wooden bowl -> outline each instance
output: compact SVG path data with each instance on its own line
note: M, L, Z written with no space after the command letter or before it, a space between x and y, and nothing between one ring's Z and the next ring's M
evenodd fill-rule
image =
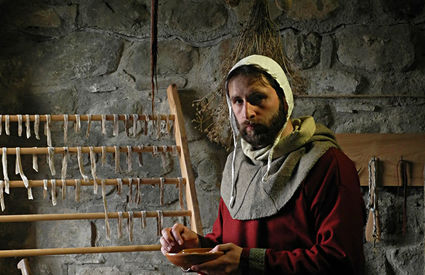
M172 263L184 269L184 270L188 270L193 265L199 264L216 259L224 254L222 251L210 252L211 248L194 248L190 249L184 249L177 253L166 253L167 259Z

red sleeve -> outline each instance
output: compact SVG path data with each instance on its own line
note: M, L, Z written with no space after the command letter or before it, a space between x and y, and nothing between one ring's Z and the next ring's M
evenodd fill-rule
M221 198L220 200L218 214L217 218L214 223L212 232L203 237L202 236L198 236L200 243L201 247L213 247L218 244L222 244L223 223L223 217L222 212L224 204L223 200Z
M364 261L363 250L363 231L365 212L360 190L358 176L353 163L343 153L336 149L330 149L332 161L325 163L327 167L321 164L315 166L310 173L302 188L306 199L306 206L311 215L312 239L316 241L310 249L297 249L290 251L278 251L270 249L265 250L265 274L363 274L363 265Z

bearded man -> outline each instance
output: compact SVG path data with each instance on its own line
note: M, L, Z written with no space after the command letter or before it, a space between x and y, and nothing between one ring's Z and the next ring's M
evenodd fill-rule
M290 118L293 107L293 95L283 69L273 60L265 56L253 55L240 60L229 72L226 83L226 95L233 134L234 150L228 157L223 173L218 216L213 226L213 231L203 238L181 224L163 230L161 239L162 253L175 252L185 248L204 247L214 247L213 251L223 251L224 255L212 261L192 266L190 270L205 274L230 274L234 273L253 274L363 274L364 261L363 248L363 229L365 218L364 205L361 195L358 176L354 164L340 149L331 130L320 124L316 124L312 117Z

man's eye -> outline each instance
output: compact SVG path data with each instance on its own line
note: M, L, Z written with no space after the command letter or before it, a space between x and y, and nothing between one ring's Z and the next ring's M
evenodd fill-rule
M243 100L241 99L234 99L234 104L242 104L243 102Z
M256 95L255 95L249 98L249 100L250 104L255 105L259 105L263 102L261 101L266 98L266 96L258 94Z

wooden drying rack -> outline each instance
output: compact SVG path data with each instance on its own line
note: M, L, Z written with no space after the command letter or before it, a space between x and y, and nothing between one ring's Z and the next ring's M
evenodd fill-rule
M174 133L180 166L181 171L182 181L177 178L164 178L163 184L179 184L179 182L183 182L185 186L185 193L187 210L164 211L160 213L165 217L190 217L191 229L195 232L202 235L202 227L192 168L190 160L186 134L180 100L177 91L177 86L174 84L168 87L167 94L171 115L161 115L157 116L147 115L138 115L138 120L173 120L174 124ZM156 251L160 250L160 245L154 244L152 245L140 245L118 246L63 248L20 249L16 250L0 250L0 257L21 257L47 255L78 254L95 253L129 252L146 251ZM105 218L105 213L85 213L51 214L11 215L0 215L0 222L22 222L56 220L97 219L101 219ZM137 146L131 148L133 152L154 152L155 148L158 152L168 151L166 152L173 152L173 146L144 146L142 149ZM20 154L48 154L48 147L44 148L20 148ZM102 115L80 115L80 121L88 121L90 116L90 121L98 121L102 120ZM142 179L140 184L158 184L161 182L160 178L153 178L149 179ZM25 186L22 181L12 181L10 183L10 188L21 188ZM43 186L43 180L30 180L30 187L38 187ZM63 121L65 115L51 115L51 121ZM117 179L104 179L105 185L116 185L118 181ZM146 211L146 217L158 217L157 211ZM133 119L133 115L118 115L118 120ZM118 218L118 212L107 212L108 218ZM72 178L63 181L68 186L74 186L75 182ZM93 180L85 181L81 179L81 185L95 185ZM54 153L64 153L64 147L54 147ZM18 115L9 115L9 121L14 122L18 121ZM16 154L16 148L7 148L6 154ZM76 115L68 115L68 121L77 121ZM115 148L111 146L106 146L106 152L114 152ZM77 152L77 147L69 147L67 152ZM83 153L88 153L91 147L81 147ZM101 153L102 147L93 147L95 153ZM105 115L106 120L114 120L114 115ZM141 211L134 211L134 217L141 217ZM127 152L127 147L119 147L120 152ZM46 121L46 115L40 115L40 121ZM29 115L30 121L35 121L35 115ZM123 184L129 184L129 180L123 179ZM128 212L124 212L123 217L129 216ZM5 121L6 118L4 114L0 120ZM62 185L62 180L58 180L58 186ZM23 115L21 120L25 121L25 115Z

